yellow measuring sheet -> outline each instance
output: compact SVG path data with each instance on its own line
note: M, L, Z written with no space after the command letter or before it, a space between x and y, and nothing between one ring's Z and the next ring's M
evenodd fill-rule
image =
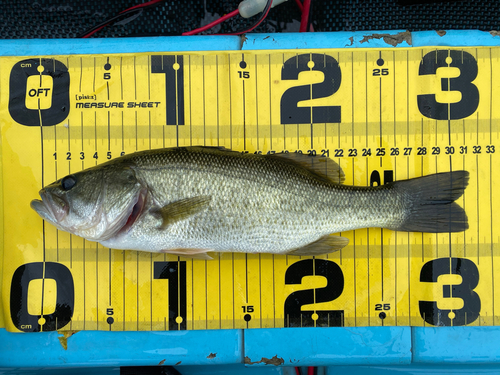
M6 328L10 331L91 330L174 330L276 327L474 325L500 325L500 275L499 220L500 200L499 186L500 48L426 48L214 52L51 56L46 58L0 57L3 216L2 302ZM109 249L58 230L41 219L29 206L42 187L69 174L135 151L189 145L219 146L250 153L299 152L329 157L339 163L346 175L346 184L366 186L453 170L467 170L471 177L464 195L458 201L469 217L469 230L451 234L406 233L372 228L341 233L351 241L344 250L324 256L310 257L215 253L212 261L195 260L169 255Z

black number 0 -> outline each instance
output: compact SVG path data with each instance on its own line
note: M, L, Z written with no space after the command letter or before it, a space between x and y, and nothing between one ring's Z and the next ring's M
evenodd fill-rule
M35 262L22 265L16 269L12 277L10 297L10 313L13 324L20 330L26 332L54 331L60 329L68 324L72 317L74 309L74 284L72 275L69 269L63 264L52 262ZM56 303L54 312L50 314L38 315L33 315L28 312L28 295L29 285L31 281L44 278L56 280Z
M70 108L69 97L70 78L68 68L62 62L52 59L27 59L19 62L14 65L10 73L9 90L9 101L8 108L12 119L21 124L28 126L53 126L65 120L69 113ZM44 109L30 109L26 107L26 99L28 95L32 96L36 96L40 94L40 90L43 90L44 95L52 96L52 104L50 108ZM41 75L49 75L52 79L52 89L32 89L28 91L27 86L29 76L39 76ZM38 69L42 70L40 74Z

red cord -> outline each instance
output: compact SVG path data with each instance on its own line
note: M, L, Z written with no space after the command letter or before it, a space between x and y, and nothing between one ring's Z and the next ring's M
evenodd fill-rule
M309 18L309 14L311 2L311 0L304 0L302 12L301 23L299 31L302 32L306 32L307 30L307 26Z
M233 33L223 34L226 35L238 35L245 34L253 30L257 27L266 19L269 12L271 8L271 6L269 6L266 12L262 17L259 22L252 27L243 31L237 32L238 33ZM273 0L269 0L267 1L271 1Z
M299 368L297 367L295 367L296 375L301 375L300 372Z
M314 369L316 368L312 367L308 367L308 375L314 375Z
M117 14L121 14L128 11L145 7L146 7L160 2L164 0L150 0L148 2L136 5L126 9ZM108 25L110 24L108 23L94 30L83 36L81 37L83 38L87 38L91 36L101 30Z
M83 36L81 37L83 38L87 38L91 36L95 33L101 30L106 26L109 24L105 24L107 25L104 25L95 30L94 30Z
M303 11L303 5L301 1L299 0L295 0L298 7L301 12Z
M186 32L182 33L183 36L190 35L198 34L199 33L209 29L233 17L239 14L239 10L237 9L233 11L208 24L199 28Z
M159 2L164 1L162 0L151 0L145 3L136 5L122 11L120 13L127 11L152 5Z

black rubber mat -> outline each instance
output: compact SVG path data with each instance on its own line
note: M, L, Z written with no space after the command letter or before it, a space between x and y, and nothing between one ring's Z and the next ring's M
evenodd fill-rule
M500 0L482 1L432 1L404 0L312 0L311 21L315 31L342 31L403 29L413 31L424 30L463 29L496 30L500 29ZM143 1L118 0L110 1L81 0L69 2L60 0L41 0L35 1L23 0L9 1L3 0L0 16L0 38L7 39L32 38L75 38L87 30L124 10ZM172 1L167 0L142 12L137 18L127 20L125 24L121 23L107 26L91 37L117 37L177 35L208 23L237 8L239 1L228 0ZM253 32L297 32L300 24L300 12L294 0L289 0L270 11L268 18ZM236 17L204 33L228 33L245 29L254 24L258 16L248 19Z

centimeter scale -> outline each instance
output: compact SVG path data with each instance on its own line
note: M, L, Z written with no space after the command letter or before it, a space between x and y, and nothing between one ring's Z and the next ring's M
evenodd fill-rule
M217 52L50 56L46 58L0 57L3 211L3 238L2 301L8 331L95 330L175 330L278 327L500 325L499 276L494 274L500 265L499 236L494 232L500 222L495 213L500 209L498 160L500 105L500 48L433 48L384 49ZM65 233L44 222L28 205L42 187L66 175L139 150L191 145L221 146L242 152L263 153L296 152L334 159L344 169L347 184L366 186L453 170L468 170L471 177L464 196L457 201L467 212L470 229L460 233L429 234L398 232L372 228L341 233L351 241L344 250L324 256L310 257L215 253L212 261L193 260L171 255L113 250Z

